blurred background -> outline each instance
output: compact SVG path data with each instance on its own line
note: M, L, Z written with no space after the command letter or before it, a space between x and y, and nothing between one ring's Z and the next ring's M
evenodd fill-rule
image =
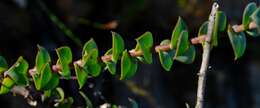
M170 39L173 30L179 15L185 20L189 28L190 38L195 37L201 24L208 19L212 3L215 1L209 0L0 0L0 55L5 57L11 66L21 54L30 64L31 69L34 65L34 61L37 51L37 44L44 46L50 53L53 61L58 60L54 49L63 46L68 46L72 48L74 60L80 59L81 54L82 45L92 37L97 43L101 56L112 47L112 40L111 31L118 32L124 38L127 50L135 47L135 39L146 31L152 31L155 44L159 44L163 39ZM140 63L137 74L131 80L125 81L118 80L120 72L115 76L110 75L109 71L104 71L100 77L93 79L88 79L87 83L82 90L86 93L95 107L108 103L129 107L130 105L128 98L134 99L138 104L140 108L185 108L186 103L193 107L195 106L197 81L197 73L200 67L202 50L200 45L196 45L196 58L194 63L189 65L174 62L173 66L170 72L164 71L160 64L158 55L154 53L153 60L153 64L149 65ZM234 61L234 55L226 32L219 35L219 46L212 50L209 70L207 78L206 91L206 108L260 108L260 41L260 37L254 38L247 36L247 47L245 55L240 60ZM221 10L227 14L229 24L240 24L245 6L250 2L256 2L259 6L260 0L218 0ZM73 107L84 106L84 101L79 94L77 82L73 80L71 81L62 80L59 85L64 88L66 97L71 96L74 98ZM18 96L14 97L12 93L0 96L0 105L6 108L26 108L30 107L22 97ZM43 103L36 106L40 108L50 107L47 103Z

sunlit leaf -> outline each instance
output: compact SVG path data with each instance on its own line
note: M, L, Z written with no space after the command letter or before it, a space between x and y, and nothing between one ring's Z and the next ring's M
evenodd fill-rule
M45 85L43 89L46 90L51 90L57 87L59 83L59 75L57 73L53 73L55 74L52 74L52 77L48 83L48 84Z
M141 50L143 52L143 56L146 63L151 64L152 62L152 54L151 49L153 45L153 40L152 33L150 32L145 32L145 33L141 35L141 36L136 39L137 42L136 51Z
M36 58L35 66L36 66L37 73L41 72L40 71L47 62L48 64L51 60L50 56L48 52L45 48L38 45L38 52Z
M96 43L92 37L90 40L85 43L83 48L82 55L83 57L85 54L89 54L93 49L97 49L97 47ZM97 54L94 55L98 55L98 51Z
M172 49L176 49L178 40L180 35L183 30L188 30L188 28L186 24L182 18L180 17L179 16L178 21L173 31L171 41L171 45Z
M48 84L52 77L52 71L50 67L49 63L46 63L42 69L41 71L40 69L40 74L41 72L40 76L40 80L41 84L40 82L40 88L42 88L46 86Z
M178 57L176 56L180 56L189 48L189 44L188 33L185 29L184 32L183 30L179 37L177 45L176 52L175 56Z
M15 64L10 68L9 67L8 74L12 80L14 80L16 84L21 85L27 85L28 83L27 72L29 65L28 67L28 63L27 61L22 58L24 57L19 57Z
M87 80L88 74L88 72L83 68L82 68L76 64L74 64L75 72L76 72L77 80L79 85L79 89L81 89L83 87Z
M12 88L13 87L15 83L11 78L7 77L6 76L3 80L2 85L1 83L0 95L8 93Z
M70 70L69 65L72 61L72 53L70 48L68 47L61 47L57 49L56 48L56 52L57 54L59 59L58 60L57 64L60 65L61 65L61 70L62 72L61 71L62 76L63 76L68 79L71 75L71 74Z
M116 63L121 53L123 52L124 48L124 41L122 37L117 33L116 32L112 32L113 39L112 52L112 60Z
M137 70L137 62L134 58L130 57L126 49L123 53L121 61L121 75L120 79L122 80L131 78L136 72Z
M91 49L91 52L83 57L84 61L85 61L87 62L82 65L84 65L84 69L86 69L92 76L97 77L101 72L101 67L97 59L97 55L96 55L98 51L97 49L93 49L92 51Z

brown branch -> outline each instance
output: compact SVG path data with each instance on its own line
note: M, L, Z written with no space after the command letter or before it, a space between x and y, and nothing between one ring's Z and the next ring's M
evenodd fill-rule
M155 47L155 51L157 52L162 51L169 51L171 49L171 45L170 44L168 45L159 45Z
M246 30L243 24L239 25L233 25L232 27L235 33L236 32L237 33L242 32ZM253 29L257 28L256 22L254 21L253 21L249 23L248 29Z
M107 62L112 61L112 55L111 54L109 55L105 55L101 57L101 59L103 62Z
M200 44L206 41L207 39L206 40L207 36L208 35L201 35L203 36L199 36L191 39L191 43L194 44Z
M217 10L218 10L219 5L216 3L214 3L212 7L211 14L210 14L208 27L207 38L205 42L205 47L203 47L203 53L201 66L200 70L198 74L199 78L198 80L197 97L196 108L204 108L204 98L205 88L206 78L206 74L208 67L210 57L211 43L212 34L214 25L215 22L214 22Z
M140 50L137 50L133 49L129 51L130 56L135 57L142 56L143 54L144 53Z

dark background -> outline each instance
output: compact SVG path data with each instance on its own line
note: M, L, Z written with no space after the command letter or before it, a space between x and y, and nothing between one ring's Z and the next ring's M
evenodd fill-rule
M59 18L73 33L83 44L93 36L98 45L101 57L112 45L111 31L118 32L124 38L127 50L135 47L135 39L143 33L150 30L153 34L155 44L159 44L164 39L170 39L172 31L176 23L179 15L185 20L189 28L190 38L195 37L201 24L208 19L213 1L209 0L0 0L0 55L5 57L10 65L21 55L29 61L31 69L34 65L34 61L37 51L37 44L44 46L50 52L53 61L58 60L54 49L63 46L70 46L73 51L74 60L80 59L82 47L73 41L48 17L48 12L39 4L44 4L50 12ZM130 81L118 81L120 72L115 76L110 75L107 71L103 72L101 76L94 79L90 79L82 90L86 93L93 103L95 107L105 103L110 103L123 106L130 106L129 98L133 99L139 104L140 108L185 108L185 102L194 107L196 98L197 76L196 74L199 70L201 59L202 50L200 45L196 45L196 58L193 64L188 65L175 62L170 72L165 72L160 65L158 55L154 53L153 60L153 64L149 65L140 63L137 74ZM207 108L260 108L260 52L259 47L260 37L254 38L247 35L247 48L245 54L241 59L234 61L234 55L226 32L219 35L219 46L212 50L206 89L206 99L205 103ZM240 24L242 19L243 10L248 3L254 1L259 5L260 0L219 0L220 9L224 11L227 15L229 24ZM66 91L66 97L73 96L75 101L72 107L84 106L84 101L78 93L77 81L61 81L60 86ZM22 97L18 96L13 97L11 93L9 94L0 96L0 104L6 108L17 108L30 107ZM116 21L118 26L113 29L100 27L112 21ZM37 105L39 107L51 107L45 103ZM87 24L80 22L79 19L88 20Z

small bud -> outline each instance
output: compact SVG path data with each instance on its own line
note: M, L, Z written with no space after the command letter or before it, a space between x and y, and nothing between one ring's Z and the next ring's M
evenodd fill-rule
M155 51L157 52L162 51L169 51L171 49L170 45L159 45L155 47Z
M243 32L245 29L243 25L233 25L232 27L234 31L234 32L239 33L239 32Z
M249 25L249 29L253 29L257 28L257 25L255 21L251 22Z
M107 62L112 60L112 55L105 55L101 57L101 59L103 62Z
M76 64L81 67L83 67L83 63L82 60L78 60L73 63Z
M129 52L132 57L142 56L143 54L144 53L140 50L136 51L137 50L133 49L129 51Z
M37 71L35 66L34 68L30 69L29 68L29 72L30 76L34 76L36 73Z
M63 69L61 69L61 65L52 65L52 70L55 72L59 72Z
M206 35L201 35L203 36L199 36L191 39L191 43L194 44L198 44L202 43L206 41L207 37Z

